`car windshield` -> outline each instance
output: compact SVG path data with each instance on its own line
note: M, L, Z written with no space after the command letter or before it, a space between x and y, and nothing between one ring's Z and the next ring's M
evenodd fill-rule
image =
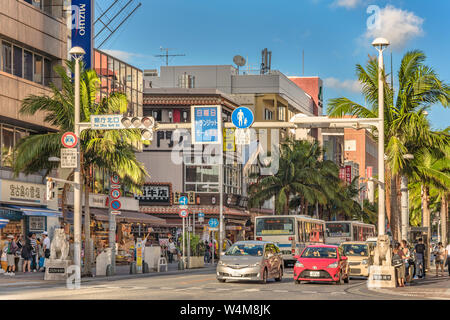
M342 246L344 254L344 255L349 256L368 256L368 246L364 244L343 244Z
M234 244L226 251L225 255L232 256L262 256L263 252L263 245L257 244L246 243L243 243L239 244Z
M304 250L304 251L301 256L303 258L323 258L328 259L335 258L337 257L337 253L335 248L321 247L309 247Z

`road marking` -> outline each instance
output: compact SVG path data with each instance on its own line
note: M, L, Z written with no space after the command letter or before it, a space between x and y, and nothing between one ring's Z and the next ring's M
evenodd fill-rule
M319 292L315 291L299 291L302 293L311 294L315 294Z
M165 290L172 290L175 288L169 287L161 287L158 289Z
M216 288L217 291L229 291L233 289L230 288Z
M273 290L273 292L282 293L290 292L287 290Z
M242 291L246 292L256 292L261 290L259 289L246 289Z

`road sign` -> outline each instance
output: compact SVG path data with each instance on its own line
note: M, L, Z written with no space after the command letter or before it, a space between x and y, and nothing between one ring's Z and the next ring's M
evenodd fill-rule
M61 148L61 157L60 155L61 161L61 168L77 168L77 149L71 148Z
M64 133L61 139L61 141L62 143L65 148L72 148L76 146L78 141L77 137L76 136L73 132L68 132Z
M188 215L189 214L187 209L181 209L179 212L179 216L182 218L186 218Z
M248 129L236 129L235 134L235 141L236 145L249 145L250 143L250 137L251 137L250 133L250 129L246 128Z
M114 215L119 215L122 213L120 211L116 211L115 210L111 211L111 214Z
M223 137L224 135L223 142L223 151L226 152L233 152L236 150L235 145L235 129L233 128L224 128L223 131Z
M211 106L191 106L191 115L192 119L191 124L192 140L192 144L217 144L221 143L222 135L221 105L213 105Z
M179 204L182 205L187 205L188 203L188 198L185 196L181 196L179 199Z
M111 176L110 179L111 183L114 184L119 184L119 176L115 174Z
M121 202L118 200L112 200L110 203L110 205L111 209L115 210L119 210L121 207Z
M155 126L155 121L153 117L149 116L141 117L123 117L123 115L90 115L91 125L91 129L103 130L124 129L151 129Z
M217 227L208 227L208 230L211 231L219 231L219 228Z
M200 212L198 214L198 220L199 222L203 222L204 220L204 213Z
M240 107L236 109L235 109L232 114L232 123L238 128L245 129L243 128L248 128L252 125L254 121L254 117L253 113L249 108L245 107Z
M121 197L121 193L120 189L111 189L110 194L111 198L114 199L119 199Z
M215 228L219 225L219 221L217 219L213 218L209 219L208 223L209 227L214 228Z
M119 184L111 184L110 187L112 189L120 189L121 187L121 185Z

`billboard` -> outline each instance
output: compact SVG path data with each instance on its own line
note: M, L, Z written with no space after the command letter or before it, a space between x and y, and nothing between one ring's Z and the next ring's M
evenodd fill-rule
M222 143L222 138L221 105L214 105L212 106L191 106L192 128L192 144L218 144Z
M78 46L84 49L86 53L83 59L86 69L92 69L93 45L93 0L72 0L71 12L72 16L71 27L71 35L72 47Z

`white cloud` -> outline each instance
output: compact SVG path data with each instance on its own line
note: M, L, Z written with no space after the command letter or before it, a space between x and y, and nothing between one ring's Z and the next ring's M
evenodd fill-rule
M364 35L365 39L371 41L378 37L383 37L389 40L393 49L402 49L408 41L415 37L422 36L424 33L422 27L424 19L409 11L399 9L391 5L388 5L379 11L379 27L369 28Z
M324 83L325 87L328 87L333 89L342 90L358 93L360 93L362 88L362 86L358 80L341 80L333 77L329 77L324 79Z
M120 60L122 60L126 62L130 62L134 58L149 58L148 56L141 54L140 54L129 52L118 50L109 50L105 49L107 50L102 50L106 53Z
M354 8L363 2L361 1L363 0L335 0L332 4L332 6L340 7L344 7L348 9L350 9Z

